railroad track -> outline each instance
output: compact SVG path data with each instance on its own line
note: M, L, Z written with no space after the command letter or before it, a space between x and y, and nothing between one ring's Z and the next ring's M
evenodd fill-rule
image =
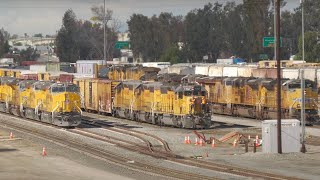
M227 173L229 174L247 177L267 179L278 180L283 180L287 179L294 180L299 179L297 178L290 177L278 175L252 170L247 169L243 168L239 168L234 166L221 164L210 162L200 160L196 160L191 158L185 157L171 153L170 154L164 153L160 151L161 152L157 152L150 154L148 154L154 157L161 158L174 162L190 166L193 166L210 170ZM94 124L103 128L120 128L122 133L129 134L135 133L142 134L153 137L163 143L163 146L168 148L170 150L168 143L164 140L154 135L134 130L129 128L114 126L104 123L100 121L92 120L85 120L84 119L85 123Z
M47 132L42 132L35 128L33 128L12 122L5 121L1 120L2 124L7 126L0 126L3 128L9 128L13 130L19 131L23 133L35 136L46 140L50 140L66 146L72 149L76 149L104 160L108 161L128 167L138 171L147 172L163 176L181 179L217 179L215 178L202 175L186 172L153 165L138 161L134 161L133 163L127 163L133 160L119 155L110 151L99 149L98 147L90 145L89 144L70 139L66 139L66 137L61 137L57 135L51 134L45 133Z
M145 138L146 137L154 139L158 142L159 142L161 146L165 152L170 152L171 150L169 147L168 143L163 139L152 134L134 130L118 126L115 126L109 125L101 121L99 121L83 119L82 124L99 127L109 131L114 131L112 132L128 135L141 140L145 143L150 151L155 151L155 147L150 141Z
M68 129L68 131L74 133L91 138L105 142L115 144L120 147L133 151L137 151L141 153L149 155L153 157L164 159L177 163L185 165L197 167L210 170L217 172L221 172L226 173L232 175L264 179L280 180L291 179L295 180L296 178L272 174L253 170L249 170L244 168L240 168L233 166L198 160L177 155L171 152L150 150L147 146L142 146L119 138L116 141L107 136L85 130L80 128L74 129ZM128 165L129 159L107 151L97 149L97 147L91 147L87 144L77 142L70 140L72 147L76 148L88 153L110 161L116 163L124 165ZM146 167L154 173L159 174L158 171L152 171L155 169L160 169L162 168L161 172L169 171L169 177L176 177L178 171L174 170L170 169L168 170L162 167L155 166L139 162L133 164L140 166ZM36 133L40 136L46 139L50 139L63 144L68 145L69 141L65 143L65 138L61 138L57 136L52 135L48 136L47 134L40 133L36 130L31 130L32 133ZM204 176L197 174L188 173L190 175L185 176L186 173L179 171L179 173L185 174L182 176L176 178L185 179L213 179L210 177ZM122 134L126 132L130 134L134 134L133 132L140 134L145 134L150 135L147 133L141 132L126 128L119 128ZM88 121L87 124L101 128L106 125L110 130L111 126L103 123L95 123ZM170 149L168 145L163 139L159 138L154 138L164 143L167 148ZM109 159L114 155L115 160ZM24 132L30 132L30 130L25 129ZM77 144L81 144L79 148L77 148ZM21 128L14 125L12 125L16 128ZM108 158L102 157L100 156L108 156ZM33 121L32 122L39 123L41 122ZM112 129L116 129L116 127L112 127ZM14 118L21 119L14 116ZM120 161L116 159L121 159L121 163ZM129 167L133 166L131 163ZM151 135L155 137L157 136ZM46 124L40 123L46 125Z

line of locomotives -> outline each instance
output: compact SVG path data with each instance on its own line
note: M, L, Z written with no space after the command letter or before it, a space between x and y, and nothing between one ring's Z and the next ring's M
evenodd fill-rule
M0 77L0 111L65 127L76 126L81 123L82 110L112 115L118 117L161 125L167 125L185 128L207 128L211 126L211 115L215 113L261 119L276 119L276 80L258 78L185 76L173 74L155 75L154 69L140 70L136 74L137 68L117 68L113 67L104 70L102 74L107 75L102 78L90 79L74 79L73 83L58 83L47 81L21 80L10 77ZM294 80L282 79L282 118L299 118L301 107L301 93L300 80ZM307 121L312 122L318 120L318 92L314 81L306 80L305 92L306 96L306 111Z
M277 119L277 105L276 100L277 88L276 86L277 80L273 79L251 78L240 78L242 77L227 78L215 77L217 78L204 77L196 80L196 81L204 86L208 93L206 98L209 108L212 113L229 115L253 118L262 120L267 119ZM301 115L301 79L296 79L292 80L286 79L282 79L281 98L281 117L285 119L293 118L300 119ZM309 80L305 80L305 111L307 123L311 124L319 120L318 111L319 106L318 101L318 92L316 83Z
M72 83L57 83L50 81L23 80L12 77L0 77L0 111L25 118L31 119L63 127L73 127L79 125L81 122L81 117L82 111L80 105L80 101L79 88Z

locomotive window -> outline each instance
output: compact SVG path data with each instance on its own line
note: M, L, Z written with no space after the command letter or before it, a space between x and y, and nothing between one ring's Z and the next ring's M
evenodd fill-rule
M206 91L202 91L202 92L201 96L205 96L206 95Z
M52 91L51 89L52 93L65 92L65 87L59 87L55 86L57 87L52 87Z
M67 86L66 88L66 92L79 92L79 87L71 85L72 86Z
M301 88L301 85L299 84L290 84L288 85L289 89L297 89Z
M191 96L192 95L192 91L184 91L184 95L187 96Z
M183 98L183 92L179 92L178 94L178 98L181 99Z
M232 85L232 81L226 81L225 85L226 83L226 86L231 86Z

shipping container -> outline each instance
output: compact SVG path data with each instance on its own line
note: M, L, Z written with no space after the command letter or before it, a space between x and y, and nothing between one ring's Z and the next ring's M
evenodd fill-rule
M238 74L238 67L224 67L223 70L223 76L226 77L237 77L238 76L237 72Z

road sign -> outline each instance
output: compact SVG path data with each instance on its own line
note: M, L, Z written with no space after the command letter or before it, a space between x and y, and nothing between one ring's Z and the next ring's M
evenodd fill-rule
M130 44L129 41L117 41L115 45L115 48L118 49L129 49L130 48Z
M263 47L274 47L275 42L275 38L273 37L264 37L263 40ZM280 38L280 47L282 47L282 38Z

